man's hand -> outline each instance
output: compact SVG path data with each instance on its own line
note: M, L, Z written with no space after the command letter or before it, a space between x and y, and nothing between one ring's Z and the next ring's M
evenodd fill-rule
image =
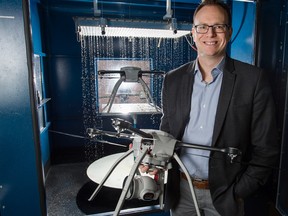
M160 171L156 168L152 168L147 165L141 165L139 166L140 172L145 173L147 173L151 175L155 175Z
M139 164L139 169L141 173L147 173L151 175L155 175L160 171L156 168L152 168L147 165L145 165L141 164L140 166ZM133 148L133 144L131 144L133 143L129 144L129 149Z

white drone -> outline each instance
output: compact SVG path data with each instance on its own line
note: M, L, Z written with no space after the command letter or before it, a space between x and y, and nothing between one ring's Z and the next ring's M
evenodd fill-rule
M124 181L122 192L114 212L113 216L118 216L126 198L127 199L137 198L141 200L148 201L157 200L159 197L159 203L161 211L164 207L164 182L165 170L170 169L171 167L171 159L174 158L182 169L186 176L188 181L194 203L198 216L200 216L200 212L195 194L193 185L186 168L174 150L181 147L200 149L210 151L214 151L226 153L230 159L231 164L237 156L241 155L241 151L233 147L223 148L221 149L207 146L185 143L179 141L175 139L168 133L158 130L143 131L133 127L131 123L118 118L112 120L112 124L118 133L106 132L88 127L87 132L90 138L93 138L100 135L104 135L122 138L127 138L133 140L133 148L130 149L124 154L114 163L91 196L87 201L92 201L113 171L122 160L132 153L134 153L135 161L129 174ZM159 169L156 180L148 176L142 176L138 170L140 164L148 165L150 167ZM133 134L121 133L124 131L129 131Z

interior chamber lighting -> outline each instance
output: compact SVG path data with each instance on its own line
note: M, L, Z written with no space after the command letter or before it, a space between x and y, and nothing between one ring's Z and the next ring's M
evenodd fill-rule
M192 27L192 24L181 22L177 23L177 20L174 18L168 21L154 21L132 20L106 19L104 18L88 18L76 17L74 19L76 27L76 33L80 36L96 36L119 37L128 37L151 38L179 38L186 35L189 35Z

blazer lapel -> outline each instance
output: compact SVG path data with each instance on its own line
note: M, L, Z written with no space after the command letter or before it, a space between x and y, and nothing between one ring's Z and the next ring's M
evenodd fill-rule
M182 137L183 134L186 126L189 120L190 111L191 107L191 101L193 88L194 80L195 61L192 61L186 69L185 74L182 78L182 86L180 87L182 90L181 97L181 101L180 103L182 112L181 113L181 120L182 122L180 132L181 133L180 137Z
M233 61L231 58L227 57L223 74L222 86L221 88L217 110L215 120L214 130L212 140L212 146L215 146L215 144L219 135L229 106L231 99L234 86L235 82L236 76L233 72L235 70Z

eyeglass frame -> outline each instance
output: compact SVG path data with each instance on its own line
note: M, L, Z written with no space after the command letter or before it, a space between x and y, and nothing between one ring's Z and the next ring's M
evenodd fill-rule
M225 33L230 27L230 25L226 24L218 24L210 25L202 24L198 24L200 25L195 25L192 27L196 29L194 30L199 34L206 34L209 30L210 27L213 28L211 29L217 33ZM206 32L200 33L202 32L198 32L197 27L199 26L204 26L208 27ZM215 30L215 26L220 26L225 27L225 30L220 32L217 32L217 30Z

